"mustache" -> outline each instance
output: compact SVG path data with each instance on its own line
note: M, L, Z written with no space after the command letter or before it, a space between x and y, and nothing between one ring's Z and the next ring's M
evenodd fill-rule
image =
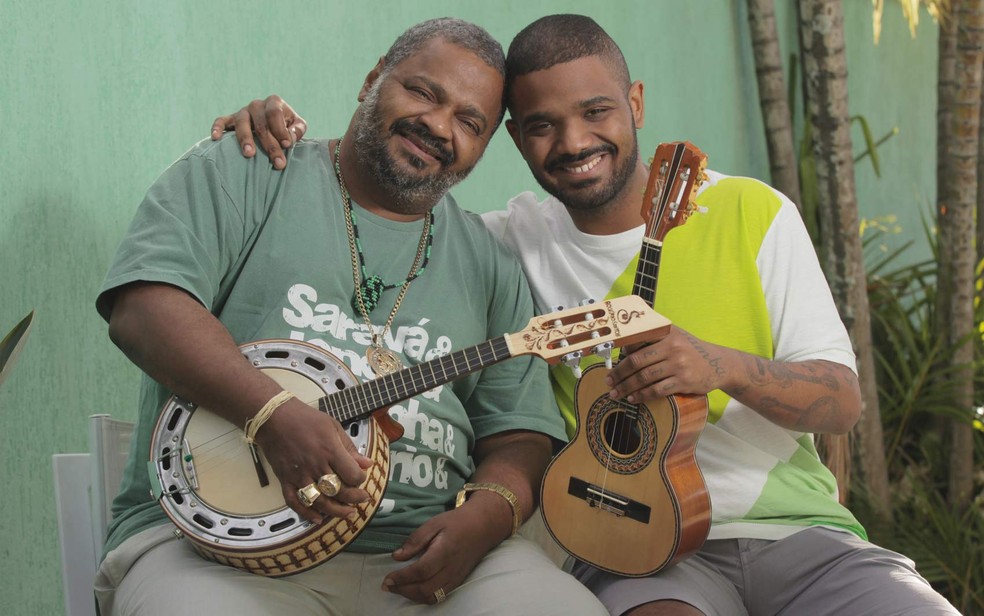
M455 162L455 155L452 149L446 146L445 141L437 137L424 125L404 118L396 121L391 128L392 133L415 137L419 140L426 150L440 160L441 166L445 168L451 165Z
M551 171L555 170L560 167L575 165L599 154L606 153L613 155L617 152L614 146L605 144L583 150L576 154L562 154L555 157L546 163L546 168Z

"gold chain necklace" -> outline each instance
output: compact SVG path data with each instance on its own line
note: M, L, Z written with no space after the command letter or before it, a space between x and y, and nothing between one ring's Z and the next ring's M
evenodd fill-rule
M396 354L383 346L383 340L392 323L413 280L421 273L431 245L433 218L431 210L425 214L423 229L414 260L409 273L402 284L396 300L382 329L377 333L373 326L369 317L370 308L366 306L367 292L363 284L362 271L364 264L356 235L354 215L350 195L343 179L340 164L340 152L342 141L341 137L336 143L334 151L334 168L340 187L345 213L346 229L350 252L355 290L354 304L360 312L371 335L371 342L366 351L366 358L374 373L380 376L392 373L401 369L402 365ZM370 293L373 307L381 289L381 280L374 276L379 285L375 294Z

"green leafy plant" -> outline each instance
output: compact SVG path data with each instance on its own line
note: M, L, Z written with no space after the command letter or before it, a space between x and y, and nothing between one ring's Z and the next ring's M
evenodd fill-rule
M25 343L33 323L34 311L32 311L17 324L0 342L0 384L1 386L10 372Z
M984 542L984 492L968 511L955 511L945 502L948 468L945 418L974 421L974 410L953 407L954 373L968 366L951 367L950 359L962 343L983 346L979 336L951 344L936 337L936 283L938 264L935 235L929 224L924 222L924 233L934 255L927 260L898 267L894 264L907 245L890 253L882 249L879 240L886 231L886 225L867 221L864 243L868 275L868 289L881 412L895 517L892 527L881 527L869 507L862 487L852 493L852 507L877 543L911 557L923 575L964 614L984 614L984 553L979 549ZM973 366L977 392L984 391L984 361L976 360ZM984 458L984 434L977 440L975 468L980 469ZM977 314L978 325L984 322L984 310ZM978 490L984 483L984 476L979 471ZM864 486L858 477L853 485Z

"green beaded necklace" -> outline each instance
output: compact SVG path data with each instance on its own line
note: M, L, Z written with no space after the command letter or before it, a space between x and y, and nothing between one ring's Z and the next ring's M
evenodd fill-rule
M394 315L409 284L425 270L430 258L433 241L433 214L429 210L425 215L425 223L413 264L406 278L398 283L386 284L379 275L368 275L354 210L351 205L351 199L341 173L340 164L340 151L342 139L338 139L334 150L335 170L339 183L346 211L350 244L353 249L353 260L357 255L358 263L358 271L355 277L356 289L352 304L354 309L364 311L364 317L376 307L383 292L392 288L403 287L393 311Z

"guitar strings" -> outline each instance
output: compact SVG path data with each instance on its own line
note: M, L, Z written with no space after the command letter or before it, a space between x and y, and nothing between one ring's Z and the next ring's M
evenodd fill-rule
M400 397L418 388L417 377L421 378L420 385L425 386L429 384L424 373L425 369L430 371L431 382L439 381L438 371L445 379L449 373L472 371L472 363L481 367L510 357L505 338L491 340L478 346L452 353L381 379L374 379L310 400L301 400L316 409L315 403L326 399L334 417L343 422L353 417L363 414L367 407L384 406L375 402L391 397ZM195 463L196 472L213 470L224 464L234 461L244 454L246 448L228 447L239 442L240 429L234 428L192 447L190 452ZM459 369L459 362L465 366L465 371ZM467 356L470 350L473 357Z
M421 393L437 386L440 381L449 382L455 375L460 376L512 357L505 337L499 337L478 345L451 353L387 376L367 381L325 397L329 402L330 409L341 422L364 414L366 408L380 408L392 404L391 400L398 400L412 397L411 392ZM429 369L429 382L426 373Z
M242 430L235 427L217 435L194 446L189 445L189 451L184 453L191 455L191 460L194 464L196 475L200 475L204 472L212 472L224 465L238 460L244 457L251 459L248 447L242 437ZM303 403L313 408L315 403L320 397L313 399L301 399ZM183 444L180 450L184 451ZM184 459L184 454L180 457Z
M660 228L659 222L665 214L671 196L667 188L667 181L676 175L681 161L676 157L682 152L679 145L664 176L656 169L654 192L657 196L653 201L653 208L649 209L649 219L645 225L646 238L656 241ZM629 403L625 401L617 401L618 408L613 410L608 420L612 422L610 442L618 446L619 451L628 452L630 448L634 422L638 419L638 407L634 408L632 413L628 412ZM641 249L639 262L637 263L636 286L640 286L643 279L650 279L654 297L659 264L650 262L643 255ZM600 484L602 494L607 494L607 485L613 463L615 447L609 447L606 453L606 459L600 472L603 475L599 481L596 477L596 484ZM602 436L606 437L607 427L602 425Z
M326 396L319 396L313 400L301 400L307 405L330 414L341 422L363 415L367 407L383 408L388 404L387 399L402 399L412 397L412 392L419 389L419 393L435 386L443 379L436 374L440 371L445 383L451 380L455 374L463 375L513 356L509 349L506 337L502 336L478 345L439 357L389 376L360 383L353 387L342 389ZM196 476L212 470L248 455L246 446L238 447L242 442L239 428L233 428L191 447L185 452L183 442L180 447L182 462L193 462ZM430 370L431 382L427 381L424 370ZM466 369L458 368L459 359ZM418 387L417 379L418 375L422 379ZM321 401L326 403L327 408L322 408ZM472 367L473 360L477 368ZM406 378L410 379L408 387Z

